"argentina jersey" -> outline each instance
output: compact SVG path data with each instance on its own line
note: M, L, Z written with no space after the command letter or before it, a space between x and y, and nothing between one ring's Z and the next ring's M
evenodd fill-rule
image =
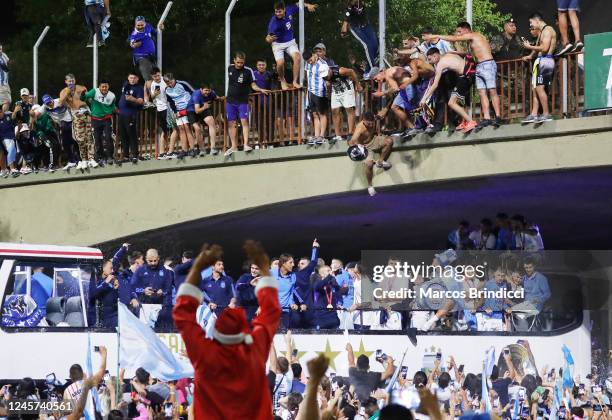
M327 96L326 82L325 78L329 75L329 67L326 62L320 59L313 64L308 63L306 67L308 83L308 91L316 96L323 97Z
M187 82L181 81L177 81L175 87L167 87L165 92L167 97L171 99L174 103L178 111L186 109L191 98L191 93L195 90Z

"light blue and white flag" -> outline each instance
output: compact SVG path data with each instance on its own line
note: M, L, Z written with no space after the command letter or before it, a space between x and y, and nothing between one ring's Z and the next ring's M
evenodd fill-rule
M561 347L564 354L565 362L565 366L564 364L562 379L563 377L563 389L569 388L573 388L574 384L573 376L574 368L574 361L570 351L568 347L565 344Z
M400 362L397 366L393 375L392 376L386 389L386 393L390 395L397 380L405 359L408 349L407 347L404 352ZM347 334L345 335L348 335L348 331Z
M142 367L154 377L166 381L175 380L194 376L194 370L191 364L182 362L177 359L151 328L144 324L123 304L118 302L119 324L119 343L120 347L119 358L120 366L125 369L132 370Z
M86 420L96 420L95 411L100 412L100 408L101 408L99 396L96 388L95 387L90 390L92 398L87 397L87 403L83 414ZM86 364L85 362L88 377L93 376L92 355L91 337L88 332L88 347L86 358Z
M198 323L202 328L205 332L208 339L213 339L213 332L217 317L215 313L205 304L201 304L198 308L196 312L196 319Z
M490 376L492 371L495 364L495 348L491 347L485 354L485 358L483 362L483 368L481 382L481 401L484 401L485 405L485 411L489 414L492 410L491 401L490 401L487 382L487 378Z

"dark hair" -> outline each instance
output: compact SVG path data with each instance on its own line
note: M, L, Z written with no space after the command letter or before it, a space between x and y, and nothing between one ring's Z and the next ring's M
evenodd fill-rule
M470 24L466 21L462 21L457 24L457 28L459 28L466 29L471 31L472 28Z
M161 72L161 69L158 67L153 67L151 71L151 74L156 74Z
M142 252L138 251L133 251L131 255L129 256L128 261L130 265L134 264L136 260L141 258L145 256L144 255Z
M246 58L246 54L242 51L236 51L233 58L244 59Z
M110 83L108 79L106 78L100 78L99 83L98 81L98 86L99 86L103 84L109 84L110 86Z
M543 15L539 12L535 12L531 14L528 19L532 19L543 20Z
M570 412L572 416L577 416L581 418L584 417L584 411L582 407L572 407Z
M341 410L345 417L349 420L354 420L357 414L357 412L356 408L351 405L347 404L341 408Z
M499 212L498 214L497 212L496 218L499 219L504 220L508 219L508 215L507 214L503 212Z
M358 369L363 371L367 371L370 367L369 362L369 357L363 354L358 356L356 364Z
M302 371L303 370L301 364L297 363L292 363L291 366L292 371L293 375L294 378L298 379L301 377Z
M149 372L144 369L144 368L141 367L136 370L135 375L138 381L142 384L147 385L149 382L150 376Z
M164 80L175 80L175 78L173 74L173 73L168 72L170 73L165 73L163 77Z
M459 223L459 226L466 227L466 228L470 226L470 225L469 221L465 220L461 220Z
M366 408L370 406L378 406L378 402L377 402L376 398L372 397L368 397L363 403L362 405L365 409Z
M294 412L298 410L299 406L303 400L303 395L297 392L292 392L288 395L287 404L287 409L292 412Z
M439 377L438 380L438 385L443 389L447 388L449 386L451 379L451 378L448 372L442 372Z
M436 47L433 47L427 50L426 56L428 56L428 57L434 54L440 54L440 50Z
M419 386L419 385L423 386L427 385L428 379L426 374L422 371L418 371L414 374L413 379L413 383L416 388L420 387Z
M534 257L530 256L526 256L523 261L523 265L527 265L527 264L535 266L537 266L537 261Z
M207 82L203 82L201 83L200 84L200 88L203 89L211 89L211 84Z
M65 80L68 79L72 79L76 80L76 77L71 73L67 73L65 76Z
M370 111L368 111L363 114L363 120L368 121L370 122L375 121L375 117L373 113Z
M488 218L484 218L482 219L481 219L480 223L485 226L492 227L492 221Z
M470 393L472 396L480 392L479 390L480 382L482 381L479 381L477 376L472 373L468 373L465 378L463 384L462 388L470 391Z
M421 32L421 34L433 34L434 32L432 27L430 26L425 26Z
M133 70L128 73L128 77L132 75L137 76L135 77L140 77L140 75L134 70Z
M513 221L520 222L521 224L525 224L526 223L524 215L516 214L511 217L512 222Z
M274 5L274 9L276 10L285 9L286 6L285 5L284 1L276 1Z
M193 251L189 250L185 250L182 254L182 256L183 258L192 259L194 254Z
M523 378L521 382L521 386L525 388L526 388L527 394L527 395L531 395L535 390L537 387L537 382L535 376L530 374L526 374Z
M411 420L414 418L412 414L411 410L404 406L397 404L389 404L383 408L380 412L379 420Z
M281 266L291 259L293 259L293 257L292 255L287 253L282 253L278 258L279 262L279 266Z
M78 381L83 379L83 371L82 367L78 364L73 364L69 369L69 378L74 382Z
M29 377L24 377L18 384L16 390L16 397L19 399L26 399L28 396L36 394L36 387L35 383L33 379Z
M122 420L124 419L123 415L120 410L115 410L117 409L109 411L108 420Z
M277 360L277 365L282 374L286 374L288 372L289 366L289 360L285 357L279 357Z
M256 62L263 62L267 64L267 60L264 58L261 57L257 59Z

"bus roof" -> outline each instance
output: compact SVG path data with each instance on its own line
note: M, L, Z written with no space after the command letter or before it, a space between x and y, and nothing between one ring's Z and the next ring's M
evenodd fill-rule
M55 258L102 259L103 257L102 253L98 248L67 246L47 245L35 244L13 243L6 243L0 242L0 256L25 257L51 257Z

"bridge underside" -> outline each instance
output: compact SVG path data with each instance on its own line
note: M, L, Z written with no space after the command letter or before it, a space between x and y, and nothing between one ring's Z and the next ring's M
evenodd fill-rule
M160 247L165 255L179 255L183 249L197 250L204 241L223 244L227 253L227 265L231 272L241 267L243 257L239 250L242 241L248 238L256 238L264 242L271 254L290 252L298 256L307 254L312 238L317 237L322 244L322 255L328 262L331 257L339 257L345 260L358 259L362 249L439 249L445 246L448 233L462 218L477 224L482 217L494 218L497 212L520 213L541 227L546 248L551 249L612 249L612 219L609 212L612 207L612 167L605 167L524 175L502 176L418 185L406 185L384 189L373 199L362 191L324 196L271 205L171 226L103 243L102 247L108 252L126 240L141 249L151 246Z

